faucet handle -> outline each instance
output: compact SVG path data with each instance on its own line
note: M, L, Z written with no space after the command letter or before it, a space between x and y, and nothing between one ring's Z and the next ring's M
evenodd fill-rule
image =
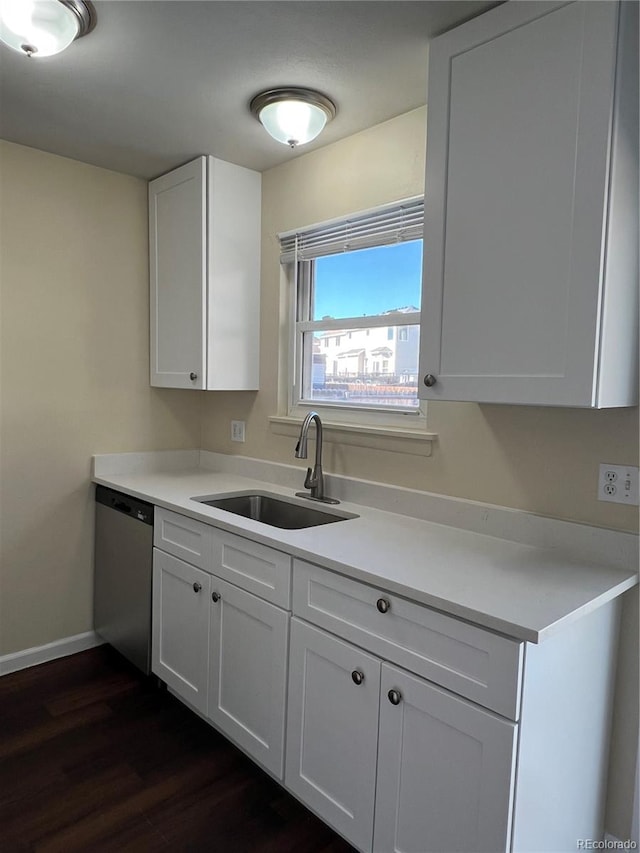
M310 489L314 487L317 483L313 476L313 471L310 466L307 470L304 483L304 487Z

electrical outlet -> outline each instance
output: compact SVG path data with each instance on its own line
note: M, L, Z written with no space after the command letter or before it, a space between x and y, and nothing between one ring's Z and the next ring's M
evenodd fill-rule
M607 464L599 464L598 500L639 506L639 467Z
M245 421L231 420L231 440L238 442L245 442Z

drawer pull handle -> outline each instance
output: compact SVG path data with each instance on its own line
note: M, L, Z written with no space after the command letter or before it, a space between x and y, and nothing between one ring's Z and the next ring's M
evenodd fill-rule
M384 598L380 598L377 600L376 607L380 613L387 613L391 607L389 600Z
M361 685L363 682L365 677L362 671L354 670L351 675L353 682L357 685Z
M401 693L397 689L393 689L388 692L388 698L391 704L396 706L400 704L402 697Z
M197 373L193 372L191 372L189 376L189 377L191 381L195 381L198 377Z
M202 587L201 583L195 582L193 584L193 590L195 593L199 593L201 591Z
M221 598L221 596L219 592L214 591L211 596L212 600L214 603L218 603Z

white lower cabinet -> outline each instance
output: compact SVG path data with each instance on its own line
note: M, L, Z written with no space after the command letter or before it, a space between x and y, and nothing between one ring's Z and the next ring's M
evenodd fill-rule
M263 766L281 779L283 774L284 734L289 616L287 612L213 575L210 641L210 664L208 717L223 731Z
M154 548L153 573L152 644L152 671L181 697L201 713L206 714L209 661L210 575L192 565Z
M291 623L290 665L285 783L302 801L359 849L371 849L374 811L380 676L380 660L351 645L294 618Z
M508 851L517 725L362 651L356 647L294 618L291 629L288 732L285 782L288 788L360 850L382 853L422 853L446 851Z
M460 851L493 853L510 849L510 819L514 783L517 725L384 662L382 668L374 845L375 853L424 853L428 851Z
M262 766L281 781L284 773L285 718L290 612L252 593L256 589L264 590L265 596L289 602L291 558L275 550L166 510L157 512L156 542L162 547L154 549L152 631L152 671L194 709L204 716ZM246 584L250 591L219 577L216 570ZM161 549L191 556L197 566Z
M362 853L533 853L575 850L576 840L603 837L607 763L620 604L611 600L538 644L526 644L360 581L295 559L283 552L159 508L154 552L152 669L175 693L221 731Z

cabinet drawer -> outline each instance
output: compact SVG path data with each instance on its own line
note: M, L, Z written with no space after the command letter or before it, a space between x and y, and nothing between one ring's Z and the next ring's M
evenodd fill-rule
M212 538L213 530L210 526L198 521L162 508L156 508L154 527L154 546L200 568L211 571Z
M363 647L458 694L514 720L518 720L523 654L523 644L362 583L296 559L293 576L293 610L295 614ZM385 612L380 612L377 605L380 599L389 605Z
M213 556L209 571L241 588L285 609L290 609L291 557L274 549L229 533L211 528Z

